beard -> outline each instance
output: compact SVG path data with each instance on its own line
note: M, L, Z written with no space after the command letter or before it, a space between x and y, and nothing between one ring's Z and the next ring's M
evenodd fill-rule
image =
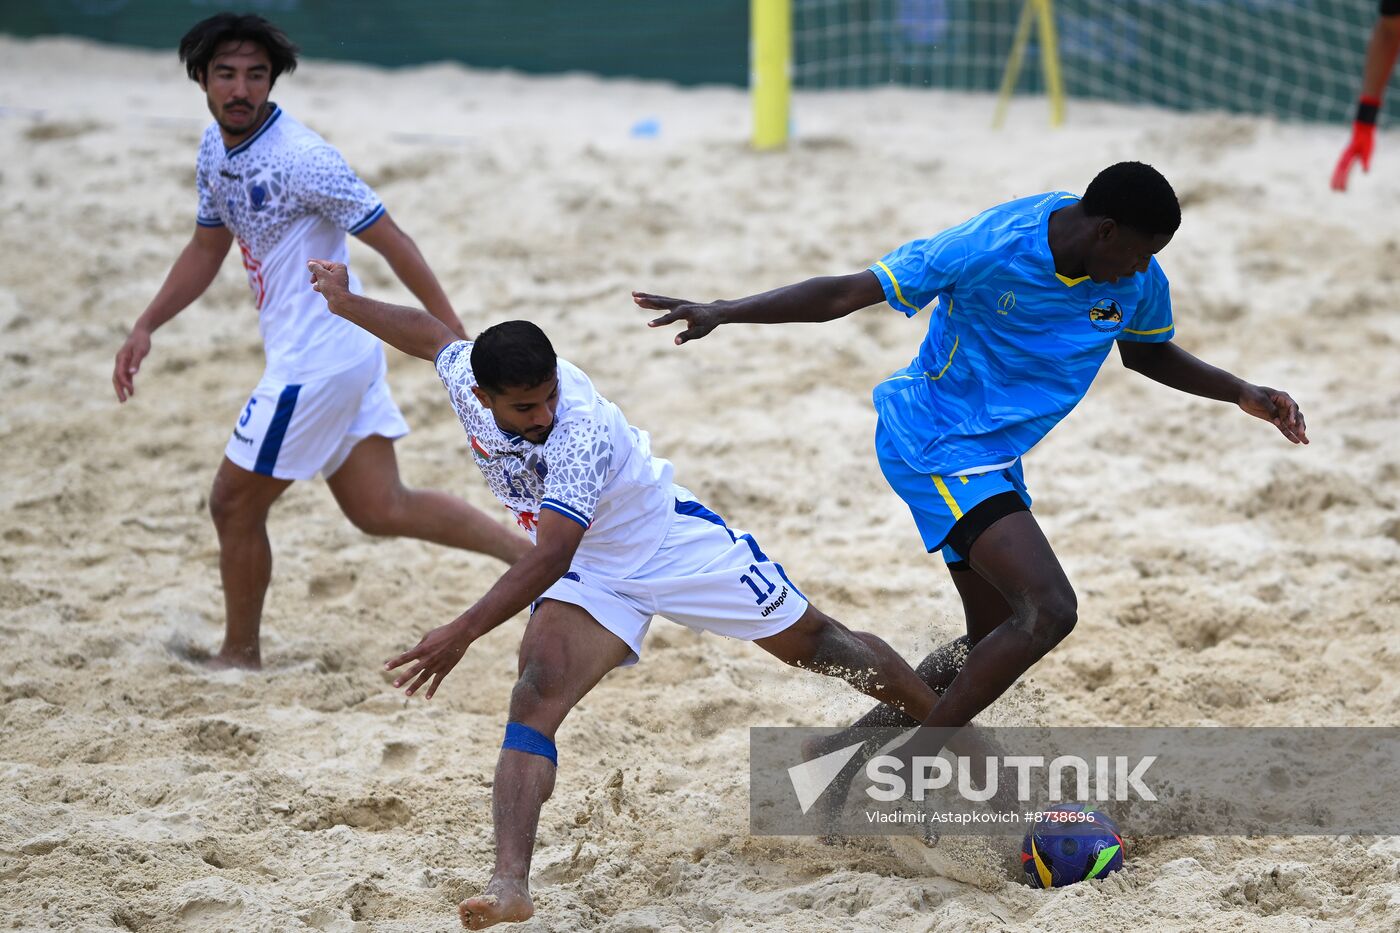
M257 125L268 105L254 106L250 101L238 99L224 104L217 110L211 105L210 109L220 129L231 135L239 135L247 132Z

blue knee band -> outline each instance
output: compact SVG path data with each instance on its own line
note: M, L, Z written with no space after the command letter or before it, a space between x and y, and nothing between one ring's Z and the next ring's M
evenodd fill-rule
M557 767L557 750L554 742L538 731L522 723L508 721L502 749L511 749L544 757Z

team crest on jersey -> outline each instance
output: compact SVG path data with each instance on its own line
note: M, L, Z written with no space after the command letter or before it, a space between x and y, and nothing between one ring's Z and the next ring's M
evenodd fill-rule
M1100 300L1089 309L1089 319L1093 327L1097 330L1106 332L1116 330L1122 327L1122 313L1121 308L1115 300L1108 298Z
M246 192L249 206L252 212L259 213L271 206L274 198L278 198L282 195L284 178L282 171L273 171L266 177L257 177L246 185Z

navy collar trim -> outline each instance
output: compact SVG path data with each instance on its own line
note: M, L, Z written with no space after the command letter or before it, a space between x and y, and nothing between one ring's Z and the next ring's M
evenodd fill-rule
M272 111L262 125L252 136L230 149L226 149L226 158L230 158L248 149L277 121L282 112L279 106L273 103Z

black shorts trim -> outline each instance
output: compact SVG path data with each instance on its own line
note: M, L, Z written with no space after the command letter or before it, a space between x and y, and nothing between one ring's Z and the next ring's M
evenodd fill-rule
M965 559L955 563L965 565L974 543L985 531L1002 518L1019 511L1030 511L1021 496L1016 491L1006 491L985 499L963 515L955 524L941 546L949 545ZM954 567L951 563L950 569L971 569L965 566Z

